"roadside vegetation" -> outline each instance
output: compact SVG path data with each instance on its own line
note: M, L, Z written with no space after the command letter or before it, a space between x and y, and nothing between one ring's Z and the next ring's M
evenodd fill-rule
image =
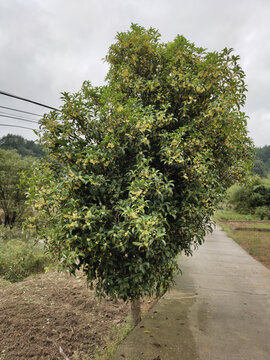
M241 186L235 185L228 190L228 199L226 203L224 203L222 208L215 212L215 220L223 229L226 233L251 255L267 267L270 268L270 178L264 178L254 177L246 184Z
M11 228L0 225L0 276L3 280L0 281L0 286L7 284L5 281L11 282L11 283L20 281L33 274L44 272L46 268L51 268L53 260L49 254L45 253L42 243L36 243L34 235L30 233L24 233L20 227Z

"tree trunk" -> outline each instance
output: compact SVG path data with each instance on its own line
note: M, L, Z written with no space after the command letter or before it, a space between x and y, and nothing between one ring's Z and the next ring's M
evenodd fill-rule
M10 218L9 214L5 214L4 217L4 225L5 227L10 225Z
M140 300L138 299L136 299L131 302L131 325L134 326L135 326L140 322L141 318L141 307Z
M16 211L14 211L10 222L10 228L13 228L15 221L17 217L17 215Z

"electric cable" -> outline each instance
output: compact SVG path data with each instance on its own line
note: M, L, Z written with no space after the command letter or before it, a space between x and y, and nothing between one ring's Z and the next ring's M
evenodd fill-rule
M0 117L11 118L11 119L15 119L27 122L29 122L33 123L38 124L38 122L33 120L26 119L24 118L11 116L7 115L2 115L0 112Z
M43 115L30 112L26 111L13 108L4 106L0 106L0 108L1 108L14 111L28 114L37 116L42 117Z
M0 126L12 127L19 128L27 129L35 131L33 130L38 130L36 129L35 129L27 127L16 125L4 124L0 124Z
M24 101L32 103L36 105L51 109L53 110L60 111L59 109L43 104L32 100L28 99L15 95L0 90L0 94L6 96L18 99Z

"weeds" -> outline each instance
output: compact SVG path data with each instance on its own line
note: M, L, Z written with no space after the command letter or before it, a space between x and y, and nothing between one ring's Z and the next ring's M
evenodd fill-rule
M109 360L113 355L117 349L119 344L124 340L126 336L130 333L133 328L130 324L130 318L128 318L124 327L113 327L109 336L105 339L106 344L106 350L101 352L100 350L97 351L94 358L96 360Z
M93 344L96 349L91 348L88 355L87 355L82 358L80 352L76 352L72 355L74 360L109 360L113 356L119 345L126 337L130 333L133 328L130 323L130 318L128 317L124 326L113 326L110 331L109 335L104 339L105 344L106 344L103 348L99 348Z

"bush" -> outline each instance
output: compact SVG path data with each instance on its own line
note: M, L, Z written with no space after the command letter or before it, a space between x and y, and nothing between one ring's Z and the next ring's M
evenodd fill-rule
M243 214L245 213L249 213L250 211L249 207L250 189L246 186L234 185L228 192L229 197L229 201L234 207L238 212Z
M28 237L28 239L26 234L20 239L13 235L20 235L22 234L21 230L17 228L11 231L2 231L4 226L0 226L0 276L11 282L17 282L32 274L43 272L46 266L48 266L51 262L51 258L45 252L42 246L35 243L33 239Z
M0 225L0 241L7 242L10 240L15 239L19 239L24 242L33 242L34 234L29 231L26 232L22 230L22 228L18 226L12 227L14 228L5 227L4 225Z
M241 186L237 185L232 186L227 192L229 204L230 203L233 205L235 210L243 214L253 214L257 212L258 216L268 217L268 215L263 215L266 210L264 209L269 209L270 205L270 188L268 179L263 180L258 177L254 177L246 184Z
M259 216L261 220L268 219L270 219L270 208L266 206L258 206L255 210L255 215Z

